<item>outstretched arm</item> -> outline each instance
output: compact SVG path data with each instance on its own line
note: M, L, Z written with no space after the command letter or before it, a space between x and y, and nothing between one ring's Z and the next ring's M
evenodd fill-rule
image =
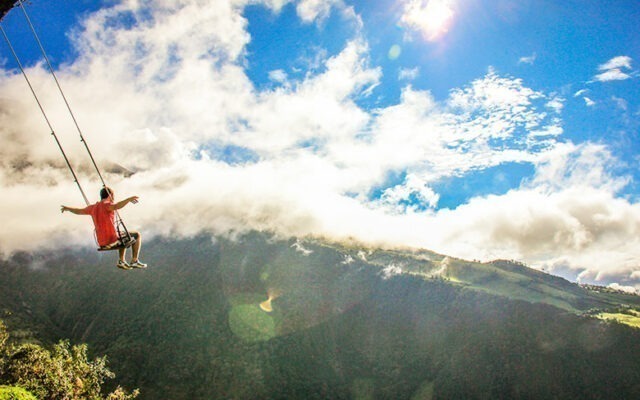
M118 210L122 208L129 203L133 203L134 204L138 202L138 196L133 196L128 198L111 205L110 208L113 211Z
M66 211L68 211L74 214L79 215L84 215L86 214L85 210L87 209L85 208L77 208L69 207L62 205L61 208L61 213L63 213Z

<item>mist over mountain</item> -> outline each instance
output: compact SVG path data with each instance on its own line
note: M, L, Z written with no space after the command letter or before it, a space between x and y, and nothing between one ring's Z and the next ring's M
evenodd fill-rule
M283 239L264 233L255 232L232 239L203 236L176 241L155 240L145 244L143 257L149 269L126 271L115 269L115 255L66 249L53 253L18 253L0 263L0 317L23 339L51 343L63 338L88 344L95 355L106 355L122 386L141 389L141 399L457 399L636 398L640 396L640 330L628 325L637 325L640 297L602 288L586 288L507 260L488 263L469 262L426 251L372 249L353 243L331 243L317 239ZM626 324L604 319L614 317Z

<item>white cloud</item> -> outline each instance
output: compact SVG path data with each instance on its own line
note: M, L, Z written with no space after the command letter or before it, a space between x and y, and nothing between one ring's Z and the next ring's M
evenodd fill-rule
M596 105L596 102L594 101L590 98L584 95L588 93L589 93L589 89L581 89L574 93L573 97L575 98L578 97L582 97L585 102L585 106L591 107Z
M288 77L287 73L283 70L280 69L276 70L270 71L268 75L270 80L274 82L281 83L281 84L286 82L288 78Z
M583 95L589 92L589 89L581 89L574 93L573 97L578 97Z
M604 64L599 66L598 71L604 71L593 78L597 81L603 82L619 80L625 80L631 78L631 75L621 70L626 69L631 69L631 65L632 59L627 56L619 56L613 58Z
M298 14L303 21L311 22L318 18L325 18L329 13L333 4L337 3L336 1L318 0L303 0L298 3L297 9Z
M625 99L614 96L612 96L612 100L620 110L627 111L628 107L628 103Z
M301 253L305 256L308 256L313 253L313 250L308 250L310 249L305 248L299 240L297 240L294 244L289 247L296 249L295 250L300 253Z
M561 97L555 96L554 96L547 102L546 106L552 109L559 115L564 107L564 103L565 99Z
M420 72L420 71L419 67L416 67L412 68L401 68L397 77L401 80L414 80L419 76Z
M433 191L423 179L416 175L410 173L406 178L403 184L386 189L380 198L377 202L380 206L388 208L390 212L403 214L409 211L420 211L419 208L422 204L432 209L436 207L439 199L439 195Z
M617 283L613 283L608 285L610 288L628 293L634 294L638 294L639 292L637 288L633 286L627 286L621 285Z
M462 90L453 90L450 101L450 105L461 108L467 111L472 111L481 108L485 108L492 111L519 111L521 107L525 107L530 105L532 100L538 98L543 98L542 94L525 87L522 84L522 80L500 77L493 69L489 69L489 73L485 79L474 81L470 87ZM516 112L513 114L520 114Z
M287 4L295 4L297 14L304 23L321 22L329 16L333 8L337 8L342 10L343 15L355 17L352 8L346 6L342 0L258 0L254 1L246 0L235 1L229 3L235 3L237 7L243 7L248 4L255 3L261 3L272 10L277 13Z
M594 78L596 81L605 82L619 80L624 80L632 78L629 74L625 73L618 69L612 69L604 72L595 76Z
M57 72L100 165L115 163L137 172L129 177L107 171L106 178L120 196L140 194L141 202L122 211L131 228L140 228L145 235L189 236L200 232L227 234L252 229L270 230L287 235L323 235L335 238L355 237L368 242L425 247L449 255L473 259L514 258L540 266L585 269L593 278L630 285L640 280L632 275L640 262L640 212L638 204L616 196L628 181L612 174L616 161L602 144L575 145L555 138L562 133L562 99L529 88L519 79L503 76L492 70L465 86L452 90L445 101L437 101L429 91L404 86L399 103L369 111L357 105L381 80L381 69L370 64L368 43L359 37L349 41L338 53L322 58L324 66L293 83L282 73L271 72L284 85L259 91L247 76L243 63L249 38L242 1L154 1L151 7L147 2L124 2L89 16L74 37L82 57ZM59 204L77 204L82 201L20 77L0 69L0 217L6 229L0 230L0 249L3 253L71 243L92 244L88 219L59 213ZM508 162L531 163L537 174L520 187L500 196L477 197L453 210L434 210L440 195L432 189L439 178L458 177ZM45 71L37 64L28 71L91 198L100 186ZM227 164L223 155L230 147L240 153L238 161ZM286 2L271 0L267 5L278 10ZM374 189L385 195L378 199L369 197ZM123 25L124 16L136 24Z
M636 265L640 251L636 249L640 240L631 233L640 230L640 206L615 197L616 193L626 182L610 175L608 165L616 162L602 145L587 144L580 146L568 145L560 146L540 160L536 178L521 189L511 191L504 195L477 198L449 213L439 212L435 218L444 235L449 240L445 245L448 254L476 253L478 258L489 259L505 256L526 261L553 271L558 266L570 266L594 272L593 279L606 282L607 278L629 278ZM477 253L478 249L484 249L482 254Z
M380 273L383 277L384 280L388 280L394 276L402 274L403 272L402 268L392 263L392 264L387 265Z
M284 6L292 1L293 0L261 0L262 4L276 12L279 12Z
M597 68L602 71L606 71L614 69L620 69L622 68L627 69L631 69L632 58L625 56L618 56L613 58L604 64L601 65Z
M296 11L298 16L304 23L316 23L321 29L332 12L336 11L341 18L343 23L347 23L352 26L357 30L361 30L364 25L361 16L355 10L354 5L348 5L342 0L287 0L297 4Z
M519 64L526 64L533 65L537 57L536 53L531 54L533 55L528 56L524 56L519 59Z

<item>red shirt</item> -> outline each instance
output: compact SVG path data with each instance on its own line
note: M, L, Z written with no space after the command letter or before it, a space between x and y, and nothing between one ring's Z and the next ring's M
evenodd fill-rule
M88 206L83 210L83 214L91 215L95 228L98 245L102 247L115 242L118 240L118 236L116 232L115 223L115 212L109 209L109 206L113 205L113 202L109 199L104 199L104 200Z

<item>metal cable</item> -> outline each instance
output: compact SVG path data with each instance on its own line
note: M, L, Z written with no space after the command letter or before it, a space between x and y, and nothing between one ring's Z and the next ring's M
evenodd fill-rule
M88 154L104 188L108 187L107 186L103 177L85 138L70 105L64 93L50 61L31 20L22 1L23 0L18 0L18 4L19 4L35 39L45 60L51 74L63 99L80 137L81 142L83 143ZM116 219L121 223L124 229L126 238L130 239L130 235L117 210L115 210ZM110 197L111 201L115 200Z
M95 169L102 183L103 187L106 187L106 184L94 158L84 137L80 127L69 103L63 91L44 48L27 13L22 0L18 0L18 4L19 4L27 21L35 39L38 44L42 54L51 73L55 81L57 87L61 95L70 114L76 128L80 136L81 141L84 145L89 155Z
M11 51L18 66L23 75L36 102L55 140L74 179L74 181L77 185L82 195L86 205L90 205L88 199L80 184L78 179L60 142L44 109L24 69L22 64L9 39L2 25L0 23L0 30Z

